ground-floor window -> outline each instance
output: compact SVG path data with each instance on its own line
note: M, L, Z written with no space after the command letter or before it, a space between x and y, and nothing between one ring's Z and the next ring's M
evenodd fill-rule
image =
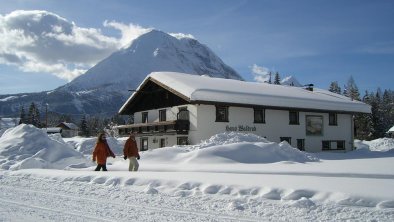
M325 140L327 141L322 141L322 150L345 150L345 141L343 140Z
M305 151L305 139L297 139L297 148L302 151Z
M290 145L291 143L291 137L280 137L280 142L285 141L289 143Z
M160 148L167 146L165 145L166 143L165 138L161 138L160 141Z
M140 149L141 151L145 151L148 150L148 138L141 138L140 143L141 143L140 145Z
M177 137L177 145L188 145L188 137Z

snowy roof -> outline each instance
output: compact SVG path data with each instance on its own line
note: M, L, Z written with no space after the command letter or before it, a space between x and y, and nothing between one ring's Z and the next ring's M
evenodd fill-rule
M315 88L311 91L302 88L287 86L253 82L248 82L230 79L216 78L211 77L172 72L153 72L145 78L138 88L136 93L131 96L121 108L119 112L122 112L138 93L138 92L147 82L151 80L167 88L186 99L191 103L196 103L213 102L235 104L255 106L263 106L279 108L309 109L314 110L324 110L342 112L370 113L371 109L369 105L358 101L351 100L350 98L321 89Z
M387 132L387 133L392 132L394 132L394 126L390 128Z
M52 127L48 128L44 128L44 130L48 133L61 133L62 129L63 128L57 127Z
M59 124L58 127L61 127L62 124L69 129L76 130L78 130L78 126L76 124L72 123L63 122Z

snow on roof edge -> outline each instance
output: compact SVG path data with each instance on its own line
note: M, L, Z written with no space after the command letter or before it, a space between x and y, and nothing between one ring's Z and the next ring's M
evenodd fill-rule
M262 83L248 82L231 79L204 77L194 74L190 74L175 72L151 72L137 88L139 90L148 82L150 78L161 83L166 86L175 90L186 97L191 101L195 101L218 102L234 104L253 105L294 108L317 110L340 111L354 113L371 113L371 107L363 102L357 101L353 101L346 97L334 94L326 90L315 88L313 92L301 88L295 87L268 84L255 86ZM137 93L133 93L119 111L121 114ZM219 90L216 84L222 85Z

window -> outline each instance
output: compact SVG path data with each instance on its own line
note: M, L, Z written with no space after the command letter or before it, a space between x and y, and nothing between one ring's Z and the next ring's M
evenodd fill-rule
M177 137L177 145L188 145L188 137Z
M188 112L187 107L179 107L178 110L179 110L177 115L177 119L180 120L189 120L189 110Z
M224 106L216 106L216 122L228 122L228 107Z
M166 143L165 138L161 138L160 141L160 148L167 146L166 145Z
M329 125L333 126L337 126L337 114L335 113L329 113Z
M148 121L148 112L143 112L141 113L142 117L142 123L147 123Z
M254 109L254 123L265 123L265 109Z
M345 141L343 140L337 140L332 141L322 141L322 148L323 152L325 150L345 150Z
M322 150L330 150L330 141L322 141Z
M166 111L164 108L163 110L159 110L159 120L160 122L165 121L166 121Z
M283 141L289 142L287 143L291 144L291 137L280 137L280 141L282 142Z
M295 111L289 111L289 124L292 125L299 125L299 112Z
M343 141L337 141L337 149L340 150L344 150L345 148L345 141L341 140Z
M297 139L297 148L302 151L305 151L305 139Z
M140 143L141 141L140 150L140 151L144 151L148 150L148 138L141 138Z

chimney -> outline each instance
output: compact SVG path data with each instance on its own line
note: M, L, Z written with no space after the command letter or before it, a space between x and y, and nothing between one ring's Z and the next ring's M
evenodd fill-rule
M308 84L303 86L307 87L305 89L309 91L310 91L314 92L313 91L314 84Z

